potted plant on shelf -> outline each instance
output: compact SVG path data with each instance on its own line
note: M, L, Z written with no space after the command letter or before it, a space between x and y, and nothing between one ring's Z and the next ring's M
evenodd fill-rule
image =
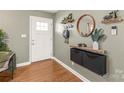
M102 33L105 31L101 28L102 29L95 29L95 30L91 35L91 37L93 41L93 48L94 50L98 50L99 49L99 45L100 41L104 39L106 35Z

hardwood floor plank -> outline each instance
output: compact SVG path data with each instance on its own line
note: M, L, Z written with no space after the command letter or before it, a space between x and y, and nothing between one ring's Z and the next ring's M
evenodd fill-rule
M17 68L16 72L15 70L14 79L12 80L6 78L8 77L4 77L3 79L0 80L3 81L18 82L82 82L79 78L74 75L69 71L53 60L51 59L47 60L46 60L33 63L30 65L22 67Z

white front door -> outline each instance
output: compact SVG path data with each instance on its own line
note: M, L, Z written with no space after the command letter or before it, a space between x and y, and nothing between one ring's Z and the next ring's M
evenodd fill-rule
M30 46L31 50L31 56L30 54L31 58L31 62L34 62L50 58L52 55L52 32L53 30L52 23L53 25L52 21L53 23L52 19L44 18L40 17L36 17L32 16L30 18L30 27L31 31L30 36L31 34L30 42L31 40L30 44L31 42L31 48Z

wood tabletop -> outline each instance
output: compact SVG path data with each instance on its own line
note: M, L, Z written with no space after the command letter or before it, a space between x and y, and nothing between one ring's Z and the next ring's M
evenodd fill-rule
M71 48L75 48L88 51L91 52L101 54L105 54L105 50L100 49L98 50L94 50L93 48L87 47L80 47L77 45L70 45Z

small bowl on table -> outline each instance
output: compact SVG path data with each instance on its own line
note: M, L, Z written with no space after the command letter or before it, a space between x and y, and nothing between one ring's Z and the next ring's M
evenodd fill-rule
M80 43L76 45L78 45L78 47L86 47L88 46L84 43Z

